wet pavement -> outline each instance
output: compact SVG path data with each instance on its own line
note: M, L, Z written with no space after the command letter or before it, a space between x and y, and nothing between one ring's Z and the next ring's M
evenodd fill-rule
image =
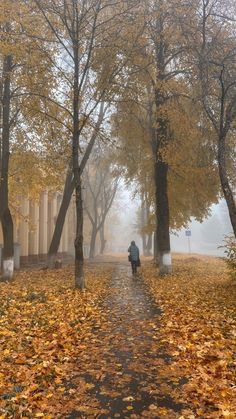
M143 417L160 418L178 418L183 407L176 395L176 386L181 386L185 381L175 383L174 379L167 373L172 361L166 352L160 338L159 332L161 321L161 310L151 298L140 275L133 276L129 264L118 264L111 283L109 295L103 304L104 317L100 326L95 329L90 341L85 343L86 356L83 360L78 359L78 367L81 360L81 372L75 372L73 387L86 383L88 390L87 404L80 406L68 415L67 419L82 418L139 418Z

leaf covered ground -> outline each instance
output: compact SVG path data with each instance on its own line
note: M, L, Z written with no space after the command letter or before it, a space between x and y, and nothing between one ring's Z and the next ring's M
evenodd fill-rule
M57 271L33 271L17 273L14 283L0 283L0 296L1 300L0 315L0 418L9 417L54 417L55 412L60 412L65 390L64 383L73 370L73 366L83 348L84 342L92 338L94 327L98 327L102 319L100 304L107 290L107 284L111 276L111 270L91 269L85 273L88 280L88 290L85 294L73 289L73 269L65 268ZM79 391L81 397L87 389L81 385Z
M92 265L87 268L88 290L84 294L73 289L73 269L65 268L55 271L30 271L18 273L12 284L0 283L1 308L0 313L0 418L99 418L132 418L200 419L223 418L234 419L236 415L235 353L236 323L235 313L236 285L228 276L223 261L214 258L178 256L174 258L174 274L167 278L159 278L151 263L145 263L140 276L132 277L129 265L121 259L115 268L113 264Z
M180 399L190 405L191 409L182 411L181 418L236 418L236 282L229 278L223 261L215 258L199 257L184 257L179 256L174 259L174 274L167 278L157 279L155 269L151 266L144 268L143 275L154 298L162 310L161 329L160 328L161 338L168 352L172 357L172 362L169 369L171 374L175 377L177 383L179 378L185 376L189 380L177 392Z

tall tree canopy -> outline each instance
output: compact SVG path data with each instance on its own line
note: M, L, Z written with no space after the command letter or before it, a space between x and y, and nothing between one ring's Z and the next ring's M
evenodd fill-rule
M113 132L113 142L118 141L114 159L121 166L127 182L133 181L152 217L159 257L160 273L171 273L170 230L185 226L192 216L201 221L208 213L210 205L223 194L227 203L233 229L236 233L235 188L235 147L234 143L236 112L235 21L234 17L235 0L199 0L195 1L157 0L133 1L117 0L52 0L14 1L6 0L0 7L1 50L0 103L1 134L0 143L0 215L4 238L4 259L6 263L6 276L13 273L13 225L10 202L15 200L16 190L35 198L44 187L64 189L62 202L48 256L53 261L57 252L66 213L72 194L75 189L77 222L75 244L75 284L79 289L86 286L83 269L83 204L81 176L96 141L110 137L106 117L110 116Z

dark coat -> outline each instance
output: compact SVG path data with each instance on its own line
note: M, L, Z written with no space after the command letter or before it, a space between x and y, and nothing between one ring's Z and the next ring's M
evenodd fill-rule
M128 249L128 253L129 252L131 257L131 261L137 262L139 259L139 248L135 245L133 245L131 244Z

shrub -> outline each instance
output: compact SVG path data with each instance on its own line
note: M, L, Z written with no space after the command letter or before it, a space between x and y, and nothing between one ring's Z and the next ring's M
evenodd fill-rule
M229 269L230 274L233 279L236 279L236 241L235 237L231 236L229 236L225 238L225 247L224 245L225 250L224 252L226 256L224 258Z

